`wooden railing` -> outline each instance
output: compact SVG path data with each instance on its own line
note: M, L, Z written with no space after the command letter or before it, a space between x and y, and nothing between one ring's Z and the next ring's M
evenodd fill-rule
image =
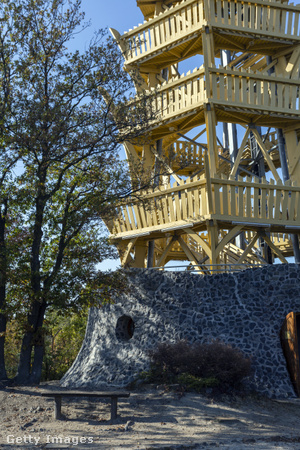
M255 223L266 223L272 225L281 224L287 226L295 225L300 226L300 188L295 186L290 186L288 181L284 185L280 183L275 184L272 179L269 183L265 182L261 183L255 183L250 178L235 180L219 179L211 178L212 192L212 204L211 209L216 216L222 216L223 220L228 220Z
M299 114L300 109L299 94L299 81L278 77L274 75L268 76L255 73L248 70L232 70L228 68L208 68L211 78L210 95L213 102L228 105L246 107L258 109L278 113Z
M164 51L167 46L174 46L189 40L202 32L202 26L207 24L217 28L241 33L287 40L300 41L300 7L281 3L280 1L252 0L245 2L241 0L232 1L228 0L186 0L174 6L157 16L130 30L120 37L119 42L124 54L126 64L133 64L156 53Z
M148 56L154 52L164 49L166 46L178 41L187 40L196 32L200 33L204 20L204 7L203 2L195 0L188 0L172 7L165 12L147 21L124 34L121 38L120 43L124 50L124 56L126 60L126 64L131 64L143 57Z
M156 115L156 121L166 120L188 111L202 104L207 100L204 77L204 68L199 69L196 69L191 73L176 78L171 81L163 83L154 97L152 107Z
M184 241L193 252L194 254L198 256L199 260L203 259L207 256L203 248L188 234L184 234L181 236ZM182 247L178 241L175 241L170 252L170 259L172 259L172 254L177 253L183 253ZM202 233L201 235L202 239L206 239L207 237L207 233Z
M286 39L300 40L300 7L274 0L268 1L251 0L243 1L217 0L204 0L205 8L205 17L210 24L214 27L223 28L233 31L238 31L243 33L260 34L271 37Z
M273 76L262 75L243 69L235 70L228 68L218 68L208 67L209 79L205 78L204 68L196 69L193 72L163 83L153 96L152 105L152 110L155 116L154 123L172 119L176 120L177 116L187 113L202 106L207 102L246 109L255 109L259 112L278 114L284 114L285 117L299 115L300 111L300 92L299 81Z
M289 256L294 253L293 252L293 246L291 240L291 235L288 231L284 233L275 232L269 233L268 232L268 236L271 241L284 255ZM254 237L256 233L256 231L246 230L245 229L244 234L246 241L246 243L250 243L251 241ZM255 247L258 251L260 247L260 243L258 239L253 246Z
M241 178L233 180L214 178L206 180L202 175L199 180L193 181L189 179L179 185L177 183L164 189L158 189L154 192L144 195L144 202L138 201L130 201L120 206L119 217L114 222L114 226L111 233L125 238L136 237L145 232L160 231L194 225L202 222L208 218L214 218L234 224L235 222L249 224L254 227L263 224L278 226L300 226L300 187L277 183L272 180L268 183L264 180L261 184L249 178Z
M262 136L262 139L268 149L274 147L272 146L277 146L278 142L277 137L277 131L272 131Z
M120 211L119 218L114 221L114 230L111 232L117 234L132 231L138 231L151 228L158 230L170 224L182 223L188 219L199 220L201 216L208 215L206 195L206 180L203 178L199 180L186 183L183 180L180 186L176 182L171 188L170 184L167 189L158 189L154 192L144 196L144 202L130 201L120 207Z
M171 145L167 150L167 153L170 159L173 170L179 170L182 168L194 166L199 168L204 167L204 156L206 151L203 144L203 146L195 143L190 142L181 140L178 140Z

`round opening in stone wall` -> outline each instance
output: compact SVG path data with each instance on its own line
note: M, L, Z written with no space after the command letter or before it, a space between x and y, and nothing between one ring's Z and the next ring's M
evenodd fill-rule
M133 337L135 325L133 320L130 316L124 315L117 320L116 329L116 336L119 341L128 341Z

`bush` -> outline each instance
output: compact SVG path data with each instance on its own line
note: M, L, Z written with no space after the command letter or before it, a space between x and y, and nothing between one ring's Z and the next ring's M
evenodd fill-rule
M182 374L181 374L177 377L178 383L186 389L189 390L195 391L199 393L202 392L203 389L208 388L213 388L219 385L219 381L215 378L214 377L208 378L201 378L188 374L184 373Z
M176 343L162 343L154 350L149 352L151 363L151 376L162 382L173 382L180 380L180 376L184 374L189 375L198 379L213 379L218 381L218 384L224 388L233 387L238 387L243 379L250 374L251 366L251 361L243 355L241 351L223 343L216 341L210 344L195 343L191 344L186 341L179 341Z

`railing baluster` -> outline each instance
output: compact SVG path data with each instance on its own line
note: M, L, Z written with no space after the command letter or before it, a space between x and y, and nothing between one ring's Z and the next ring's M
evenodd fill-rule
M232 1L224 0L187 0L151 19L147 22L126 33L122 36L122 45L128 49L126 53L126 63L129 64L157 50L164 51L164 47L177 42L181 45L180 39L185 38L196 31L200 31L205 23L230 30L238 29L239 31L273 36L299 40L299 8L277 2L271 2L267 5L257 4L252 0L245 2L241 0Z

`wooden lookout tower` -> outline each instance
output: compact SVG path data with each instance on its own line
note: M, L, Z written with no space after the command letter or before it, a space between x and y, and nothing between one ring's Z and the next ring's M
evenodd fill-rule
M135 88L155 93L152 103L155 114L143 141L124 142L132 175L136 163L143 166L147 174L157 179L156 187L144 192L144 201L132 199L120 205L118 217L109 226L111 241L117 245L123 266L136 267L163 267L168 261L187 261L202 273L209 273L213 270L226 271L229 264L246 264L251 265L272 263L276 258L285 263L291 255L300 263L298 235L300 231L300 7L281 0L184 0L180 2L172 0L137 0L137 5L143 13L145 21L122 35L115 30L111 30L124 56L124 67L129 73L138 72L142 81Z

